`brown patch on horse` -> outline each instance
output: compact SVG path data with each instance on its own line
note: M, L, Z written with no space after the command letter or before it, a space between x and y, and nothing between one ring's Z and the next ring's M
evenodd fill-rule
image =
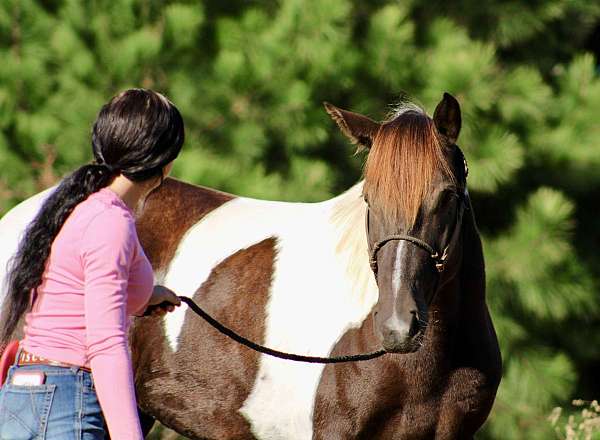
M419 208L432 187L433 180L437 173L443 173L455 181L452 170L444 154L443 145L438 136L434 121L424 113L412 109L401 113L393 119L383 124L376 135L365 165L364 175L365 179L364 193L371 206L376 206L383 210L386 217L392 221L402 220L407 227L412 226L416 220Z
M235 197L235 196L212 189L190 184L168 177L159 188L148 197L143 211L136 222L137 232L145 252L151 263L155 273L166 272L170 263L183 236L189 228L198 222L207 214Z
M136 374L135 378L139 405L145 413L151 414L168 427L191 438L240 439L253 438L249 424L238 411L249 396L258 372L260 354L242 346L220 333L188 309L177 345L182 348L173 354L166 338L162 323L159 318L149 317L137 320L132 335L132 352ZM205 310L222 323L248 338L259 343L265 343L265 309L269 296L276 255L276 238L269 238L233 254L214 267L209 277L195 293L193 299Z

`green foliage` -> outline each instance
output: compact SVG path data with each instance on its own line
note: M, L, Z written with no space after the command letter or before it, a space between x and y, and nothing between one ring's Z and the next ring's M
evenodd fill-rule
M362 157L351 157L352 149L321 108L324 100L382 120L395 100L406 91L431 113L445 90L457 95L463 110L463 128L459 142L470 164L469 186L484 242L488 272L488 300L501 344L505 371L494 410L481 438L547 439L558 434L545 418L555 406L567 407L572 398L598 399L600 385L596 374L600 353L599 284L597 246L600 241L596 215L600 184L600 83L597 57L583 49L600 23L600 2L593 0L490 1L485 2L428 0L360 2L355 0L205 1L93 0L5 0L0 5L0 212L6 212L14 204L57 181L60 177L91 158L90 127L99 109L111 96L128 87L149 87L166 93L182 111L186 124L186 144L173 174L188 181L247 196L279 200L316 201L332 197L360 178Z
M201 26L204 20L204 12L200 6L179 4L175 3L166 7L164 12L165 16L165 43L177 50L186 50L193 49Z
M588 293L593 290L591 278L578 263L571 241L572 217L574 206L560 192L547 188L541 188L531 195L525 206L518 209L515 221L512 226L505 234L489 243L490 264L488 262L488 275L491 285L498 285L493 300L497 310L501 309L503 300L510 303L510 307L520 306L523 313L538 320L547 319L555 323L571 315L584 316L598 310L595 298Z
M564 354L553 354L549 349L536 349L529 351L523 351L511 358L511 367L506 372L503 384L500 388L495 405L494 419L489 428L489 432L495 438L501 439L510 438L525 438L535 440L544 440L552 437L552 428L546 420L547 409L551 406L553 401L559 401L571 392L575 378L574 367ZM520 397L515 401L515 395Z

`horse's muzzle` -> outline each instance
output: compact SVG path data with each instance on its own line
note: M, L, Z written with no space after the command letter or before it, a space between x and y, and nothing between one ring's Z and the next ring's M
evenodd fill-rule
M420 324L415 313L412 319L410 325L403 324L397 320L391 319L387 323L383 325L382 332L382 346L388 353L411 353L417 351L422 344L424 328ZM396 325L387 324L392 322Z

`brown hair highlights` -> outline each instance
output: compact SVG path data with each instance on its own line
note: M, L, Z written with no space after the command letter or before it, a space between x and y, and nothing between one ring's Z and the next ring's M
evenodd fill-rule
M363 193L372 206L377 206L390 221L396 222L401 221L408 227L414 225L423 200L430 190L436 173L442 173L455 181L453 173L444 155L443 147L438 137L434 121L424 113L411 108L383 124L376 135L365 165L364 174L365 181Z

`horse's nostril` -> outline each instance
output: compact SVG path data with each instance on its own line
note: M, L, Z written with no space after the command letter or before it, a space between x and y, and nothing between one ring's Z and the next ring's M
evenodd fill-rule
M385 337L386 339L391 340L397 340L402 338L402 335L397 331L390 329L386 331Z

